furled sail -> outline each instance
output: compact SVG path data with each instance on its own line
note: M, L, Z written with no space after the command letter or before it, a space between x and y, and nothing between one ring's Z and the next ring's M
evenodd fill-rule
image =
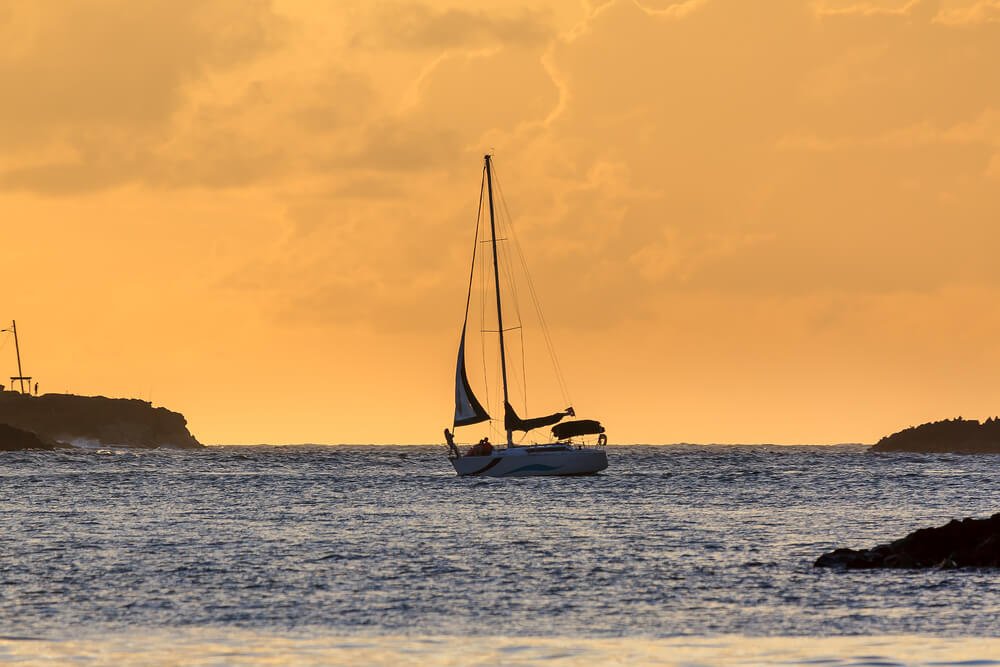
M490 420L490 417L475 396L471 388L466 371L464 351L466 334L466 328L464 324L458 355L456 371L454 427L470 425Z
M567 410L542 417L523 419L518 416L510 404L506 402L505 407L505 429L508 431L521 431L526 432L535 429L553 425L561 421L564 417L569 416L574 414L572 407Z

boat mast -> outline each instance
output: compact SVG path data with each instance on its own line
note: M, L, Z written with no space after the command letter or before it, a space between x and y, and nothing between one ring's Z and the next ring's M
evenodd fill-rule
M490 218L491 239L495 285L500 354L504 402L504 419L506 428L506 412L509 401L504 332L502 316L501 295L499 277L496 227L495 224L494 203L492 184L491 163L491 155L486 153L485 158ZM507 444L512 446L512 431L506 429Z

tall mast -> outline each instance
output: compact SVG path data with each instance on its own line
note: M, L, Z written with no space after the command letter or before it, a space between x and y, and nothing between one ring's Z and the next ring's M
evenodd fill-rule
M501 294L499 276L496 228L495 224L494 203L492 184L491 163L491 155L486 154L485 159L490 217L491 239L495 285L500 354L504 401L504 419L506 428L506 413L509 400L504 331L502 316ZM512 437L512 431L506 429L507 445L513 444Z
M19 380L20 384L21 393L24 394L24 381L25 379L23 375L19 350L19 345L16 326L16 320L12 320L12 329L15 341L15 345L18 370L18 377L13 379Z

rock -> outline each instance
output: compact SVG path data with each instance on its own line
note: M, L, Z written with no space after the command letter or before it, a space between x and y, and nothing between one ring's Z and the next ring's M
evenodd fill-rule
M930 568L947 569L969 567L1000 567L1000 512L986 519L967 518L960 521L953 520L941 527L919 529L896 541L869 549L856 550L841 548L820 556L813 565L817 567L835 567L848 569L899 568Z
M892 568L912 568L916 566L916 560L908 554L902 553L904 554L891 554L885 557L883 561L885 567Z
M871 451L885 452L966 453L1000 453L1000 418L991 418L982 423L976 420L967 420L960 418L927 423L908 428L883 438L872 447Z
M69 445L44 439L34 433L5 424L0 423L0 451L43 450L50 450L69 447Z
M950 569L956 569L958 566L954 560L950 558L944 558L936 567L941 570Z
M1000 536L995 535L991 535L978 545L971 555L972 559L978 562L987 562L1000 563Z
M184 416L161 407L154 407L148 402L135 399L116 399L99 396L94 397L65 394L46 394L38 397L11 391L1 391L0 396L0 422L37 434L44 440L70 442L83 440L97 445L148 448L163 447L196 448L202 446L189 431Z

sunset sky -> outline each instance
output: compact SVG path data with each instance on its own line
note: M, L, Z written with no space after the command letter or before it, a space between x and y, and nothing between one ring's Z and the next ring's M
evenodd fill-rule
M606 423L612 443L708 442L865 443L910 424L953 416L984 418L1000 410L1000 0L855 0L522 1L220 0L0 0L0 219L3 225L1 321L18 320L26 373L38 377L41 390L137 397L183 412L203 443L435 443L452 418L454 366L484 152L492 150L577 409ZM0 346L2 376L15 375L13 344L5 334ZM537 412L565 407L538 397Z

